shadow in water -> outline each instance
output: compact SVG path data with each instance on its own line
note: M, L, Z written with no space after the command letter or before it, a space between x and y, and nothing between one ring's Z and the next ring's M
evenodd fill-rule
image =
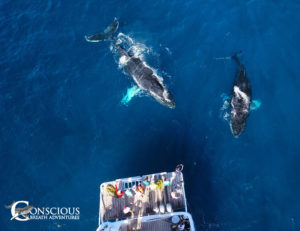
M174 129L174 124L165 127L164 130L155 131L148 139L144 139L143 143L139 143L135 145L135 149L134 156L130 158L127 164L134 168L136 175L142 175L150 173L156 173L166 171L173 171L178 164L181 163L185 166L183 171L185 182L185 187L188 204L188 210L192 213L196 226L197 230L218 230L217 220L216 216L217 212L217 204L218 199L214 193L212 186L212 167L209 159L204 154L204 149L205 143L200 141L193 142L188 131L187 126L181 127L177 121ZM204 137L204 134L196 134L200 137ZM189 201L193 201L193 203L189 203Z

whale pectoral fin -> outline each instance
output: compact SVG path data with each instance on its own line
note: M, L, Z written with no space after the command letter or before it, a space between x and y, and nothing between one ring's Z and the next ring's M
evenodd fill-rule
M230 102L230 98L227 94L223 93L219 96L222 98L223 104L221 108L221 111L225 111L229 108Z
M256 110L259 108L260 108L261 104L261 101L259 100L252 100L250 104L250 109L251 111Z
M133 87L127 89L127 91L126 95L122 98L121 102L123 105L127 105L131 100L133 97L140 94L142 90L137 86L133 86Z
M230 95L229 97L226 93L222 93L221 96L222 99L225 103L226 101L229 102L230 100Z

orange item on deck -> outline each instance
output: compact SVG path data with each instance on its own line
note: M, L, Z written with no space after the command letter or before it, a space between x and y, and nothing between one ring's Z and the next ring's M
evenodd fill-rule
M138 191L142 193L144 193L144 186L142 186L142 187L138 185L137 188Z

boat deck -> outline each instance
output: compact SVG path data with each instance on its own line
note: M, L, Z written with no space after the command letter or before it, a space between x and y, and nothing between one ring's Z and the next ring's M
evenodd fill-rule
M186 209L185 195L184 190L183 177L182 173L171 172L169 173L163 173L147 175L141 177L135 177L115 180L115 181L103 183L100 187L100 223L107 221L111 221L136 218L149 215L169 213L175 211L182 211ZM149 186L145 186L144 194L136 193L136 186L147 176L151 185L159 179L168 184L160 189ZM132 189L133 197L128 197L125 192L122 198L113 197L105 188L109 185L113 186L117 185L118 189L124 191L127 189ZM122 211L124 206L129 207L131 211L126 214ZM169 227L169 225L162 222L157 225L165 225ZM160 231L164 229L156 229ZM172 192L173 198L171 195Z
M172 229L172 222L168 219L164 219L151 221L145 222L141 222L137 219L133 219L135 220L131 220L126 224L121 225L121 226L118 231L135 231L139 230L148 231L171 231Z

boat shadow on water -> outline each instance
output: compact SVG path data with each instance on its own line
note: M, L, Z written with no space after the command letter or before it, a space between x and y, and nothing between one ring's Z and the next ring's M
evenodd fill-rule
M178 131L174 132L173 126L171 126L155 132L157 134L149 136L147 140L142 143L138 143L135 145L134 158L131 157L129 165L135 168L133 175L141 175L144 173L159 172L163 170L171 171L180 161L184 166L184 171L185 189L187 200L188 209L193 215L197 231L198 230L219 230L220 226L215 215L218 213L218 199L214 193L212 182L212 165L209 158L206 157L204 151L204 141L201 143L196 145L191 142L191 138L188 131L188 126L180 127L183 131ZM177 134L186 134L181 136ZM197 145L197 149L193 147ZM189 203L189 201L193 201L193 203ZM196 152L192 150L197 150L197 154Z

